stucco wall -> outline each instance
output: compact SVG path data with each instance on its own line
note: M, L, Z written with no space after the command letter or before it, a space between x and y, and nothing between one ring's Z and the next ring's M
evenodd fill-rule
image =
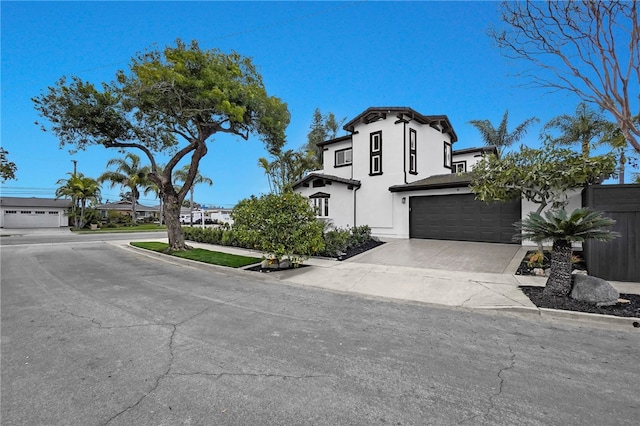
M322 220L329 220L334 227L349 228L354 225L353 194L354 190L349 190L345 184L334 182L332 185L318 188L308 187L300 187L295 190L308 198L318 192L322 192L330 194L329 203L329 215L327 218L323 217Z
M335 167L335 152L343 149L350 148L352 144L350 140L330 144L324 147L323 156L323 170L319 172L340 177L350 179L352 178L352 165L346 166Z

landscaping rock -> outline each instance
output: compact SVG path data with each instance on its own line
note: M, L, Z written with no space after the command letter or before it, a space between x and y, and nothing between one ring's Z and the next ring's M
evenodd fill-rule
M597 306L608 306L616 304L620 296L618 291L606 281L600 278L579 274L573 275L573 287L570 296L573 299L580 301L594 304Z

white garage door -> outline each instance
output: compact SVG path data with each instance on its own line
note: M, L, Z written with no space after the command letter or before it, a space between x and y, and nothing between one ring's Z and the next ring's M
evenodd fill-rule
M35 228L60 227L60 218L61 212L52 210L16 210L14 211L5 211L3 224L5 228Z

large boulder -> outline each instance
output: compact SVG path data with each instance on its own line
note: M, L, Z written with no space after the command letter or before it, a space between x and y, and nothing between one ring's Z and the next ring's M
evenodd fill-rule
M597 306L607 306L616 304L619 298L619 292L610 283L600 278L581 274L573 275L573 287L569 297L575 300L594 304Z

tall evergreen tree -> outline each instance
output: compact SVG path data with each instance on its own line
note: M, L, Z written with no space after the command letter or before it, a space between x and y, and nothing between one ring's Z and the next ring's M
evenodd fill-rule
M337 120L334 114L330 112L324 116L318 107L314 111L309 133L307 135L307 142L303 149L303 151L312 153L318 169L322 167L323 155L323 149L316 144L328 140L336 138L340 127L346 119Z

